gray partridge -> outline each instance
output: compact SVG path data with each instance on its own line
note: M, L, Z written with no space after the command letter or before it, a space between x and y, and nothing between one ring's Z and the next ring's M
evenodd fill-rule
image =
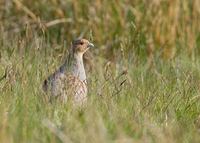
M80 105L84 104L87 100L87 86L86 75L83 62L83 54L90 48L95 46L87 40L85 39L80 39L73 42L72 43L71 51L69 54L63 65L45 80L44 81L43 86L43 90L46 92L50 93L50 95L54 97L58 97L60 99L65 102L69 99L72 99L72 103L75 105Z

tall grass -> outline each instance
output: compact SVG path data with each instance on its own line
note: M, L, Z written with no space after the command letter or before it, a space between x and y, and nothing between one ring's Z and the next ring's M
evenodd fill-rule
M7 0L1 2L0 23L1 28L0 45L0 142L4 143L21 142L101 142L171 142L200 142L199 132L200 124L200 112L199 93L200 79L199 42L200 38L199 19L200 13L199 8L200 4L198 0L189 1L185 0L163 0L143 1L135 0L107 1L99 0L91 1L87 0L79 1L65 0L61 1L55 0L27 1ZM87 106L83 110L72 109L68 104L50 103L45 100L45 95L41 88L42 81L62 63L65 57L71 40L80 36L84 36L95 44L96 48L90 51L85 57L89 91ZM54 23L57 18L58 23Z

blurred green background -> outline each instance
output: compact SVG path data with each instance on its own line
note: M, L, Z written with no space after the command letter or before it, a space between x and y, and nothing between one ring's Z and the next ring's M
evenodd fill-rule
M121 143L179 143L200 143L200 137L199 133L200 127L200 58L200 0L194 0L72 0L0 0L0 143L29 143L82 142L100 143L104 142ZM75 110L69 105L56 102L50 103L45 100L46 95L42 91L41 86L44 79L58 68L67 56L67 52L70 47L71 41L80 37L84 37L94 43L95 48L86 53L84 57L87 74L89 94L87 107L82 110Z
M71 43L71 40L81 36L93 40L98 47L99 53L103 52L106 53L107 58L115 59L117 57L117 53L123 46L126 54L131 53L130 56L138 55L144 58L153 58L157 53L163 58L170 59L175 57L181 53L184 53L190 56L195 55L199 55L200 41L200 13L199 9L200 3L198 0L156 0L150 1L142 0L85 0L81 1L69 0L27 0L7 0L3 1L1 0L1 8L0 19L1 31L5 32L11 36L15 35L28 36L25 38L30 38L36 32L46 36L53 42L62 42L64 39Z

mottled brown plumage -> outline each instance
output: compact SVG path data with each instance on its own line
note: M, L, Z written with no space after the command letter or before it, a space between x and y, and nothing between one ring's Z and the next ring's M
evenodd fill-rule
M90 47L94 47L94 45L87 40L85 39L80 39L75 41L72 44L71 51L68 57L63 65L56 71L45 80L43 84L43 88L45 92L49 92L51 96L57 97L62 100L61 101L65 102L71 99L73 104L76 105L80 105L84 104L87 100L87 87L86 76L83 61L83 55Z

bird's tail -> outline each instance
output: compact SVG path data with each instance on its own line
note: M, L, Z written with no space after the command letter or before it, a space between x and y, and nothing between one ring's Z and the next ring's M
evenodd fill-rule
M42 87L42 88L46 93L48 89L48 81L46 80L44 80Z

